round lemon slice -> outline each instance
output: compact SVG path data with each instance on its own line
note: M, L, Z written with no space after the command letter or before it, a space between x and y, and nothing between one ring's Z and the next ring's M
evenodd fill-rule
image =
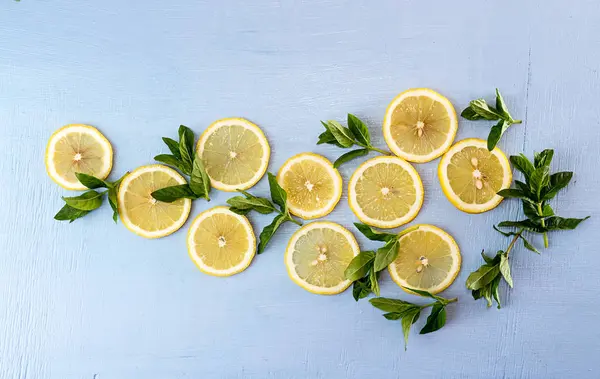
M266 171L270 155L270 146L264 134L258 126L243 118L226 118L215 122L209 126L201 136L197 144L197 152L201 157L211 181L211 185L217 189L230 192L250 188L260 180Z
M458 124L456 113L454 108L448 99L433 90L424 88L416 88L403 92L393 99L387 108L383 124L383 134L387 144L394 154L406 160L413 162L428 162L442 155L451 145L457 132Z
M481 213L496 207L503 199L497 192L510 186L512 179L512 173L508 159L500 149L495 148L490 152L487 148L487 142L480 139L465 139L455 144L441 159L438 168L438 175L443 192L452 204L462 211L469 213Z
M285 255L285 262L289 276L298 285L308 291L317 294L331 295L341 293L352 283L344 277L344 271L355 256L359 254L359 246L351 232L339 225L331 222L318 221L307 224L293 234L288 244Z
M47 145L45 158L46 168L49 176L58 184L67 190L82 190L87 189L79 181L75 175L76 172L92 175L101 179L107 178L112 168L113 151L110 142L94 127L81 124L73 124L62 127L51 136Z
M335 169L330 161L319 155L311 153L302 153L289 158L280 169L277 176L277 181L287 194L287 202L291 213L304 219L312 219L325 216L333 210L341 198L342 190L342 179L337 169Z
M118 206L120 217L124 225L131 231L145 238L159 238L169 235L181 228L187 219L191 208L191 199L182 199L169 203L158 201L151 196L152 192L165 187L178 185L186 183L185 179L175 170L163 165L158 164L139 167L126 176L121 183L118 194Z
M400 158L389 156L381 156L367 160L353 174L349 182L348 197L350 207L356 216L366 224L382 228L394 228L409 222L417 215L422 205L424 197L424 191L419 175L412 165Z
M442 291L452 284L460 270L461 262L461 256L458 246L452 236L436 226L430 225L416 225L399 238L399 251L396 260L389 265L388 269L392 278L399 286L423 290L434 294Z
M256 242L252 227L247 218L230 211L228 207L218 206L202 212L193 222L189 230L187 239L188 251L191 259L201 271L207 274L217 276L230 276L245 270L250 264L256 252Z

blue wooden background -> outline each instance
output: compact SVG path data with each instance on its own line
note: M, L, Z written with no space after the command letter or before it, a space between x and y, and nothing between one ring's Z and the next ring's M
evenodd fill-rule
M599 104L600 8L598 1L233 1L1 0L0 11L0 379L251 378L600 378L600 302L599 200L600 110ZM500 87L513 114L525 122L511 128L499 146L508 154L556 148L554 170L574 169L575 181L555 201L557 212L573 217L594 216L574 232L554 233L550 239L551 247L540 256L519 248L512 261L515 290L502 289L506 307L499 311L472 300L464 285L467 274L479 265L481 249L502 249L508 241L491 229L494 222L522 217L517 201L507 201L484 215L468 215L455 209L442 194L436 175L437 161L416 166L425 184L426 200L415 222L436 224L454 235L463 252L463 269L456 281L444 294L461 298L458 304L450 306L446 328L424 337L411 332L408 351L404 352L400 323L385 320L367 301L354 302L349 291L334 297L311 295L288 279L283 262L284 246L296 227L288 224L244 273L225 279L200 274L186 254L185 228L161 240L145 240L112 223L108 205L71 225L52 220L66 193L46 176L43 159L49 134L66 123L89 123L101 129L115 147L113 179L166 151L159 137L174 136L181 122L199 133L214 119L241 115L261 125L273 149L270 170L276 172L285 159L298 152L313 151L334 160L342 151L333 147L315 146L321 119L340 119L350 111L367 120L377 145L384 147L380 127L387 104L398 92L415 86L430 87L449 97L459 111L480 95L492 100L494 87ZM489 123L461 121L457 138L486 137ZM350 227L355 220L344 198L328 219ZM385 273L382 282L382 295L422 301L402 292ZM230 194L216 192L210 206L224 204ZM269 223L267 217L251 216L256 230ZM346 183L357 161L340 169ZM251 191L267 195L266 179ZM197 200L192 217L210 205ZM358 236L363 249L378 246Z

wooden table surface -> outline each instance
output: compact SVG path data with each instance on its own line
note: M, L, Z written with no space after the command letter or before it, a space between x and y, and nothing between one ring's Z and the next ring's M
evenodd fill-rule
M255 1L131 1L3 0L0 4L0 318L0 379L263 378L600 378L599 226L600 86L600 4L596 1ZM507 201L483 215L469 215L456 210L441 193L436 171L438 161L415 165L425 184L425 203L414 223L433 223L454 235L463 253L462 272L444 295L460 299L450 306L446 328L427 336L411 332L408 350L404 351L400 323L385 320L366 300L355 303L349 291L337 296L317 296L302 290L288 278L283 261L284 246L297 226L287 225L244 273L225 279L201 274L187 256L185 236L190 220L179 232L160 240L145 240L112 223L108 206L70 225L52 220L67 192L53 183L44 172L44 149L51 132L68 123L86 123L97 126L111 141L116 152L112 177L153 161L152 156L165 151L160 136L175 136L177 126L184 123L200 134L211 121L228 116L243 116L262 126L272 146L271 172L295 153L313 151L334 160L342 152L334 147L314 144L322 128L318 120L343 119L349 111L368 121L376 146L385 147L380 128L387 104L397 93L412 87L431 87L450 98L458 112L477 96L493 100L494 87L500 87L514 116L525 120L508 131L499 146L508 154L555 148L554 170L575 170L574 182L552 203L559 214L571 217L593 216L575 231L554 233L541 257L519 247L512 260L515 289L500 288L506 304L500 311L473 300L464 285L468 274L481 264L480 250L505 248L507 240L492 230L493 223L522 216L518 201ZM489 123L460 120L457 139L488 136ZM355 220L345 196L328 219L351 228ZM418 298L403 293L385 273L382 279L382 295L420 302ZM210 206L223 205L232 194L216 191L212 203L194 202L191 218ZM341 168L345 184L359 162ZM253 225L260 230L270 219L251 215ZM265 178L252 191L257 194L269 193ZM364 250L379 246L357 235Z

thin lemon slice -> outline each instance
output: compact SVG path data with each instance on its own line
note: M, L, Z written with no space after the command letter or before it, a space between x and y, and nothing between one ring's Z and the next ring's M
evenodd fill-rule
M454 281L460 270L461 262L461 256L458 246L452 236L436 226L430 225L416 225L403 233L399 240L399 251L396 260L389 265L388 269L392 278L399 286L423 290L434 294L443 291Z
M255 254L256 248L256 242L252 227L247 218L230 211L228 207L218 206L202 212L193 222L189 230L187 239L188 251L191 259L201 271L207 274L217 276L230 276L245 270L250 264Z
M262 130L256 125L247 120L240 118L227 118L213 122L201 136L197 144L197 150L201 157L211 180L211 185L217 189L230 192L251 187L259 181L267 170L270 154L270 146Z
M387 144L394 154L406 160L413 162L428 162L442 155L451 145L457 132L458 124L456 113L454 108L448 99L433 90L424 88L416 88L403 92L393 99L387 108L383 124L383 133Z
M277 176L277 181L287 193L287 203L291 213L304 219L312 219L325 216L333 210L341 198L342 190L342 179L337 169L335 169L330 161L319 155L311 153L302 153L289 158L280 169Z
M355 171L349 182L348 197L350 207L357 217L366 224L382 228L393 228L409 222L416 217L423 203L424 191L419 175L412 165L401 158L388 156L380 156L366 161Z
M480 139L465 139L454 145L441 159L438 168L438 174L443 192L452 204L462 211L469 213L481 213L496 207L503 199L497 192L510 186L512 179L512 173L508 159L500 149L494 148L491 152L487 150L487 142Z
M352 260L359 252L359 246L351 232L339 225L331 222L319 221L307 224L293 234L288 244L285 255L285 262L289 276L299 286L312 293L328 295L342 293L352 282L344 278L344 271Z
M87 189L79 181L75 175L76 172L92 175L101 179L108 177L112 167L113 150L110 142L94 127L81 124L73 124L62 127L51 136L47 145L45 160L48 175L58 184L67 190L82 190Z
M188 218L191 207L191 199L182 199L169 203L158 201L151 196L152 192L165 187L178 185L186 183L185 179L176 171L164 165L150 165L140 167L133 171L124 178L119 188L118 197L118 208L122 222L129 230L145 238L158 238L166 236L178 230Z

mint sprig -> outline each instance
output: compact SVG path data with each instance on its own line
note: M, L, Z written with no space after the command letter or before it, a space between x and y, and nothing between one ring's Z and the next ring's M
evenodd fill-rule
M371 138L368 128L364 122L352 114L348 114L347 119L347 127L342 126L339 122L333 120L321 121L322 125L325 127L326 131L320 134L317 144L331 144L343 148L349 148L355 146L361 147L358 149L352 150L339 157L333 164L336 168L347 162L359 157L365 156L371 151L375 151L385 155L391 155L390 152L374 147L371 143Z
M521 200L524 215L528 218L518 221L503 221L493 228L504 236L513 237L506 250L499 250L492 258L481 252L485 263L469 275L466 282L466 287L472 290L473 299L485 299L489 308L495 300L498 309L502 308L498 288L502 279L512 288L514 284L509 263L509 254L514 248L517 241L521 240L524 248L539 254L538 249L524 236L525 232L543 234L544 247L548 248L548 232L559 230L568 230L575 229L580 223L589 218L565 218L556 216L548 201L555 197L557 193L568 185L573 175L573 172L560 172L550 175L550 166L554 153L550 148L535 154L533 164L524 154L509 157L514 167L524 175L525 183L515 179L515 188L501 190L497 193L506 198L517 198ZM516 231L503 231L497 228L516 228Z
M489 151L493 150L506 130L513 124L521 124L523 120L514 120L508 110L502 96L496 87L496 106L494 107L487 104L485 100L481 98L471 101L468 107L463 110L461 116L469 120L479 120L481 119L497 121L499 122L492 127L488 136L487 147Z
M154 157L154 159L177 169L182 173L188 176L189 180L187 184L171 186L154 191L151 195L157 200L170 203L183 198L194 199L203 198L210 202L209 194L211 189L210 179L203 164L202 160L194 149L195 136L192 130L184 125L180 125L178 132L179 138L179 142L167 137L162 137L163 141L167 146L172 154L161 154Z
M431 311L425 324L420 331L420 334L426 334L434 332L442 328L446 322L446 306L451 303L457 302L458 298L449 299L434 295L426 291L403 287L407 290L424 297L428 297L434 299L435 301L424 305L420 305L397 299L379 297L370 299L370 303L375 307L385 312L384 317L389 320L401 320L404 338L405 349L406 351L411 326L418 320L422 310L431 307Z
M270 189L271 200L264 198L255 196L245 191L238 191L245 196L236 196L227 200L231 211L238 214L246 215L251 211L255 211L262 214L278 213L272 221L272 222L263 229L259 236L259 242L257 250L257 254L261 254L265 249L270 240L282 224L288 221L300 226L303 224L290 215L287 203L287 193L278 183L276 177L272 173L268 173L268 178Z

